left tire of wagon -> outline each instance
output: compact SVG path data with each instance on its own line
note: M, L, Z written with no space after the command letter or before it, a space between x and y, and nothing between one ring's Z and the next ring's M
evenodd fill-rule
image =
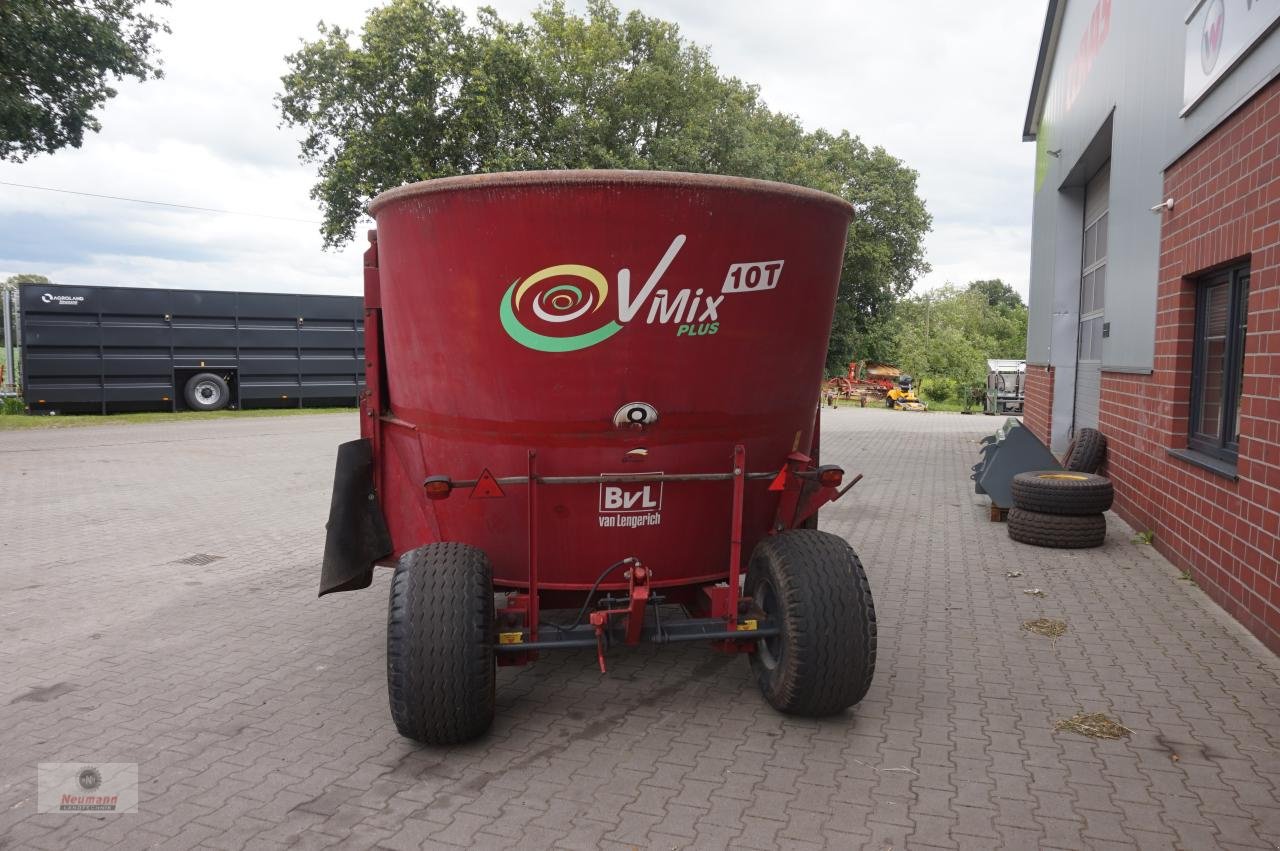
M877 633L874 605L866 574L856 554L842 538L826 532L805 529L787 531L766 539L755 547L747 572L745 591L768 620L780 628L780 635L759 640L750 662L763 696L773 708L788 714L817 717L835 714L860 701L869 689L875 670Z
M387 651L388 698L392 717L400 734L430 745L456 745L482 735L490 726L495 715L496 659L492 648L494 617L491 564L484 552L473 546L453 542L430 544L404 554L392 577L388 614Z

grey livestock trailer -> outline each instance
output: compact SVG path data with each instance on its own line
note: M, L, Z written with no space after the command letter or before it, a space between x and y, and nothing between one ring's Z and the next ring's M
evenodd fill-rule
M142 288L24 284L19 293L22 391L29 412L106 413L127 411L354 405L364 385L363 310L361 297Z

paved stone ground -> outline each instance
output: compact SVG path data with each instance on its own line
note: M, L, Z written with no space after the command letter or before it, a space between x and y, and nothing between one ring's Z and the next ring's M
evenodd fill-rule
M488 738L463 748L426 750L396 736L387 716L384 680L385 570L369 592L315 599L334 446L356 431L352 415L0 433L0 847L411 847L892 848L1275 848L1280 839L1280 687L1276 661L1112 518L1106 547L1085 553L1042 550L1011 543L968 486L978 437L996 427L994 418L845 409L827 418L823 455L867 476L823 522L854 543L867 565L880 616L879 670L868 698L844 717L812 722L779 716L760 701L743 658L716 657L699 647L615 654L609 676L600 677L589 652L554 655L530 669L500 670L498 721ZM35 765L47 761L140 763L141 805L135 815L36 815ZM1107 712L1133 731L1128 739L1099 742L1052 728L1078 710ZM1026 633L1019 624L1037 616L1064 618L1071 628L1055 641ZM194 553L221 556L204 566L180 563Z

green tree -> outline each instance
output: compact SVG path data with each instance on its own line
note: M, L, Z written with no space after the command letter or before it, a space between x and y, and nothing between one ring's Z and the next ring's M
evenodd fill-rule
M926 269L922 241L932 222L917 192L916 173L880 147L870 147L848 132L806 131L795 117L768 109L756 86L720 74L705 49L682 38L675 24L633 11L624 15L608 0L588 0L585 16L571 13L560 0L544 3L526 24L509 22L482 8L471 25L461 11L433 0L393 0L370 13L358 40L348 31L321 23L318 37L290 55L278 103L285 125L302 129L301 158L317 167L318 179L310 194L324 207L323 239L328 247L348 243L367 201L379 192L412 181L479 172L569 168L655 169L738 175L795 183L839 194L857 209L846 246L827 371L843 373L861 343Z
M999 279L973 281L968 286L966 290L980 294L987 299L989 306L993 307L1002 306L1012 308L1026 307L1020 295L1010 286Z
M933 291L902 299L895 307L890 346L897 356L896 363L912 376L946 378L953 382L957 392L963 394L966 388L984 382L987 358L1024 358L1026 346L1027 309L1015 292L998 280L975 282L964 288L948 285Z
M33 283L38 284L51 284L52 282L48 277L39 274L23 273L10 276L0 283L0 285L7 289L12 289L21 284Z
M829 349L827 369L829 375L845 375L851 362L864 360L878 363L895 364L899 361L898 340L895 330L895 301L871 316L859 317L854 307L846 302L837 302L834 325Z
M22 284L49 284L53 283L48 277L39 274L21 273L10 276L0 283L0 296L8 297ZM17 313L16 309L11 312L11 334L13 340L17 341Z
M155 56L154 35L168 31L167 25L142 9L146 0L3 0L0 4L0 160L21 162L34 154L81 146L86 129L95 132L101 129L95 113L117 92L109 83L129 76L142 80L161 77L160 61ZM152 0L156 6L167 6L170 0Z
M0 282L0 299L13 299L9 316L9 338L15 348L19 345L18 310L14 293L19 285L31 283L36 284L51 284L50 279L43 275L22 273L12 275ZM15 383L18 379L18 364L5 364L6 380ZM6 410L0 411L0 413L18 413L21 409L20 403L15 407L12 401L6 400ZM3 339L3 329L0 327L0 343ZM4 358L4 352L0 352L0 363Z

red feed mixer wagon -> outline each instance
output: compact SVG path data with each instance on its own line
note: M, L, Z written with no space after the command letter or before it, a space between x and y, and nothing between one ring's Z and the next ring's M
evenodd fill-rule
M818 396L851 207L831 194L748 179L652 172L574 171L484 175L426 181L385 192L370 205L378 225L365 256L367 391L361 406L362 437L340 447L319 593L367 588L376 564L394 565L388 617L388 683L392 717L402 735L431 744L459 743L484 733L494 719L496 665L522 665L559 649L594 648L603 672L608 654L619 645L702 641L722 652L746 653L766 701L782 712L813 716L838 713L864 697L875 669L876 623L870 590L859 558L842 538L816 530L816 511L851 487L840 467L818 464Z

